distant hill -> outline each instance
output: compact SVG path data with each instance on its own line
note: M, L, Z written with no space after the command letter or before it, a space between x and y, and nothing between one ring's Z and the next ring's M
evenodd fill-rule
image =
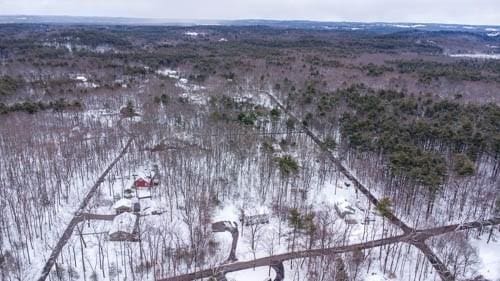
M216 24L216 21L206 21L184 20L155 19L149 18L137 18L115 17L93 17L61 16L49 16L27 15L0 15L0 24L36 23L47 24L77 24L100 25L189 25L212 24Z
M109 17L86 17L64 16L44 16L22 15L0 15L0 24L25 23L62 24L105 25L166 25L173 26L216 25L239 26L267 26L277 28L311 29L318 30L337 30L364 31L386 33L391 33L399 31L415 30L428 31L456 31L472 33L477 33L491 37L496 37L500 36L500 26L482 26L432 23L397 23L375 22L371 23L355 22L337 22L317 21L295 20L265 20L253 19L231 20L187 20L165 19L143 18Z

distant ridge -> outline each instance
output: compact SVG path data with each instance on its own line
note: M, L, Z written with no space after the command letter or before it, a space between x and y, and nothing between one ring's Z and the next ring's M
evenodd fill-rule
M66 16L54 16L32 15L0 15L0 24L36 23L45 24L77 24L100 25L197 25L218 24L218 21L204 20L188 20L166 19L142 18L114 17Z
M298 20L272 20L252 19L230 20L186 20L170 19L148 18L106 17L64 16L21 15L0 15L0 24L20 24L24 23L41 24L65 24L72 25L76 24L85 25L136 25L179 26L215 25L234 26L265 26L277 28L290 28L324 30L379 31L417 30L432 31L458 31L474 33L478 33L492 37L497 37L500 31L500 26L484 25L467 25L451 24L429 23L398 23L376 22L367 23L361 22L340 22L320 21Z

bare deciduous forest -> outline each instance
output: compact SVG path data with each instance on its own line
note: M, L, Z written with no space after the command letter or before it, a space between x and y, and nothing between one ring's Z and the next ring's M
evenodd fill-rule
M444 280L500 280L500 61L497 57L500 37L465 30L405 29L388 26L357 30L348 26L325 30L302 26L286 27L258 25L178 26L0 24L0 281L51 280L295 280L400 280L411 281ZM487 57L476 58L463 55L480 53Z

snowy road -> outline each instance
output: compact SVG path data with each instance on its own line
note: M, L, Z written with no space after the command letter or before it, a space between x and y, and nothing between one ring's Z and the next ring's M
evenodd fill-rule
M104 182L106 176L120 159L125 155L133 140L133 137L130 137L126 144L120 153L106 169L101 175L96 182L90 189L86 196L80 205L74 216L68 225L52 251L49 257L44 266L40 277L37 281L45 281L56 261L59 255L63 248L71 237L74 229L81 221L85 219L85 215L83 213L90 201L92 199L102 182Z
M207 269L192 273L171 277L156 280L158 281L189 281L204 278L236 271L258 267L269 266L281 263L284 261L302 258L308 258L326 255L332 255L359 250L363 250L401 242L412 244L421 250L431 262L439 263L436 256L424 242L429 238L447 233L496 225L500 224L500 217L484 221L476 221L463 224L456 224L414 231L400 235L385 238L366 242L342 246L320 249L316 249L292 252L261 258L249 261L245 261L222 265L217 268ZM454 278L451 274L448 278Z

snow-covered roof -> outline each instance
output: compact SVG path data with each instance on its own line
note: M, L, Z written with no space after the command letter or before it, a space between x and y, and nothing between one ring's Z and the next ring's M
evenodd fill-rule
M176 79L178 79L180 78L179 73L175 70L170 69L166 68L162 69L160 69L156 71L157 74L168 77Z
M186 35L195 37L199 35L200 35L200 33L192 31L188 31L184 33Z
M114 203L113 208L113 209L126 208L132 208L132 201L129 199L123 198Z
M77 75L75 79L79 81L86 82L87 82L87 78L86 77L82 75Z
M134 231L136 223L137 217L137 216L131 213L125 212L115 217L109 230L110 235L111 234L119 232L130 233L131 235Z

